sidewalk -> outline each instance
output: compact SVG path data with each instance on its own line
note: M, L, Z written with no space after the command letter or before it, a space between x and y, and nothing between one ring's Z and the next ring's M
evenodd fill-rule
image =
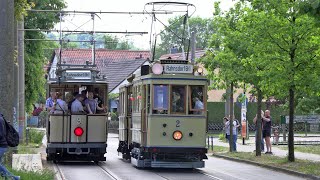
M237 151L240 152L253 152L255 149L255 142L254 138L250 138L249 140L245 140L246 145L242 145L242 140L238 139L237 142ZM295 158L300 159L318 162L320 162L320 155L307 153L297 152L295 150ZM288 152L287 150L283 150L277 147L277 145L272 145L272 149L273 155L281 157L286 157ZM213 141L213 152L214 150L214 146L220 146L229 147L229 145L225 140L221 141L217 138L214 138Z

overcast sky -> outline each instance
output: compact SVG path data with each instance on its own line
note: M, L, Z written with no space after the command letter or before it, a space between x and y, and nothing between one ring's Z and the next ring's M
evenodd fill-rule
M95 29L101 31L137 31L150 32L151 26L151 17L148 15L131 15L127 14L123 15L106 14L102 14L98 16L102 19L96 18L95 25ZM88 0L65 0L68 6L67 10L88 11L137 11L142 12L144 9L144 5L149 2L153 2L150 0ZM88 15L72 15L65 18L65 23L62 24L62 29L73 30L91 30L93 26L92 25L91 17ZM213 5L216 0L174 0L180 2L185 2L190 3L195 5L196 9L193 17L197 16L205 18L209 18L212 17L213 9ZM123 34L118 34L117 36L134 42L135 45L144 49L149 49L149 35L145 35L141 36L137 35L133 36L128 36L124 37ZM222 0L221 4L223 9L223 10L227 10L231 7L234 2L233 0ZM171 15L158 15L157 17L167 25L167 19L182 14L176 13ZM158 21L155 25L157 32L164 28ZM166 9L170 10L171 6L163 6L162 10ZM190 8L191 13L194 9ZM59 29L59 25L55 27ZM173 1L171 0L165 0L168 1Z

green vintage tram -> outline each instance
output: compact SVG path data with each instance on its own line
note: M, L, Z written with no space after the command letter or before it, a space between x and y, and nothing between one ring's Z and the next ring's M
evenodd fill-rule
M61 107L59 112L51 112L46 126L47 134L47 141L48 141L46 149L47 155L47 160L58 161L72 160L81 161L104 161L107 159L104 156L106 152L108 128L107 125L107 113L103 112L94 114L78 113L71 113L70 109L61 111ZM99 72L92 67L84 65L61 65L61 68L58 68L56 75L52 78L49 77L47 87L48 97L50 92L57 92L62 94L62 99L68 103L68 102L72 100L72 95L77 97L81 91L85 90L95 92L98 97L100 97L103 104L107 105L107 94L108 86L106 78L98 75Z
M207 115L206 106L208 81L202 74L201 68L196 68L185 60L162 60L152 64L141 67L141 72L132 77L128 78L129 84L120 88L119 104L119 141L118 152L122 153L123 159L131 159L131 163L138 167L171 168L200 168L204 167L204 163L203 159L207 159L206 153L207 151L205 142L207 130Z

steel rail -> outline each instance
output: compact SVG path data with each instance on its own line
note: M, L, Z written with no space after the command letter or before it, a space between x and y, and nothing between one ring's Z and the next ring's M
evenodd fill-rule
M95 163L103 172L104 170L105 175L106 174L111 178L115 180L122 180L118 177L105 167L104 167L100 164L102 163L106 164L103 162L99 162L101 163Z

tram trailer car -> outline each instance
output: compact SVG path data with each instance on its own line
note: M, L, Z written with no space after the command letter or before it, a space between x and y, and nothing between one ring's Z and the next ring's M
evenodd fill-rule
M131 159L131 163L135 166L143 168L145 167L162 168L201 168L205 165L203 159L207 159L207 152L205 139L207 131L208 118L206 107L208 80L202 75L201 69L196 69L186 61L161 60L161 61L152 65L152 72L149 73L149 66L143 66L141 69L141 76L127 78L131 83L120 88L120 92L119 101L120 105L119 114L119 143L118 152L122 153L123 159Z
M76 161L105 161L106 159L104 156L106 152L108 128L107 125L107 113L95 114L73 114L69 112L50 114L49 119L46 126L48 143L46 148L47 156L47 160L56 162L69 160ZM91 69L82 69L64 69L62 72L62 78L58 79L49 79L47 88L48 96L50 92L58 92L63 94L63 99L68 103L71 93L80 92L84 89L98 92L100 97L104 99L103 104L107 104L107 94L108 86L105 78L100 79L96 76L97 72Z

